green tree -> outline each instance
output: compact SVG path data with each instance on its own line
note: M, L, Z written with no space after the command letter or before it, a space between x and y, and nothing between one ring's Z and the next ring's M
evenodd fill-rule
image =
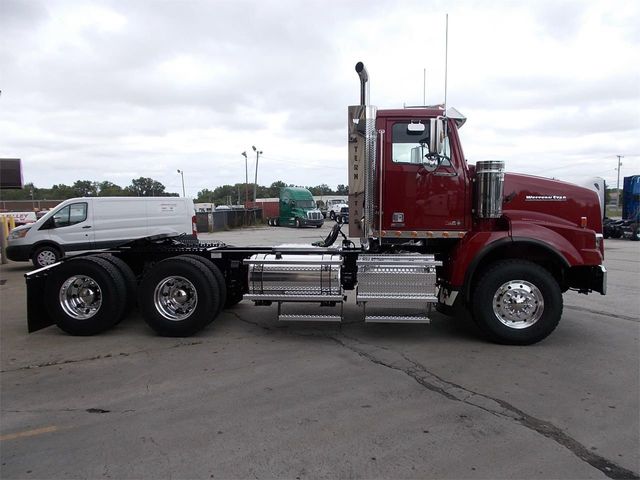
M75 192L74 187L63 184L54 184L50 190L50 195L52 199L58 199L62 200L75 197Z
M341 195L348 195L349 191L348 190L348 186L343 184L339 184L336 189L336 194Z
M108 197L117 196L122 196L126 195L125 190L120 186L109 181L97 182L98 196Z
M271 184L266 195L264 196L267 198L275 198L279 197L281 189L287 186L285 182L281 181L276 181Z
M97 196L97 183L87 180L77 180L72 187L75 197L84 197Z
M144 196L148 197L153 196L178 196L178 193L169 193L165 191L165 186L161 183L153 179L146 177L141 177L137 179L133 179L131 184L125 188L126 195L137 196Z
M207 189L203 189L197 193L196 200L194 200L198 203L213 203L215 195L214 196L214 191Z

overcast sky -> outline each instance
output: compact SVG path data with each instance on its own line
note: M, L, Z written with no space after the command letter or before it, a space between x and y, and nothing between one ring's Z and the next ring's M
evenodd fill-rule
M617 154L624 154L622 176L640 172L640 1L541 1L519 2L467 1L196 1L76 1L0 0L0 157L23 158L24 180L43 188L80 179L107 180L125 186L136 176L154 177L176 193L181 190L177 169L184 169L187 196L205 188L244 181L245 167L241 151L248 151L250 180L254 171L253 145L264 151L257 174L260 185L278 180L303 185L347 183L346 106L359 102L359 85L353 66L361 59L369 70L372 103L383 109L423 103L423 68L427 68L427 104L442 103L444 96L445 13L449 13L449 72L448 103L469 118L460 132L467 160L504 159L507 169L579 182L599 175L615 186Z

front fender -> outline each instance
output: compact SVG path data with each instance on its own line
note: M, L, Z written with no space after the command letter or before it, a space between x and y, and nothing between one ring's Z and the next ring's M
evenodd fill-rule
M564 258L568 266L599 265L603 263L602 255L596 246L595 233L591 230L566 225L552 224L539 224L516 220L510 222L511 234L514 242L522 241L533 242L543 246L548 246Z

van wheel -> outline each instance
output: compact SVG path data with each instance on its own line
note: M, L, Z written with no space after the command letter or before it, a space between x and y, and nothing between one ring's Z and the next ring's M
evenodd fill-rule
M220 295L219 302L219 309L211 319L212 322L222 310L227 302L227 290L226 281L218 266L208 259L198 255L186 254L188 255L181 255L182 258L191 258L200 262L208 268L213 275L216 281Z
M210 269L200 261L182 256L178 256L163 260L156 264L143 279L139 288L139 305L144 318L148 325L160 335L165 336L180 337L193 335L210 323L219 310L220 294L216 280Z
M125 312L128 312L134 309L137 305L137 277L127 263L112 254L105 253L95 255L95 257L104 259L116 267L124 280L126 288L126 293Z
M34 266L40 268L46 266L51 265L59 261L62 256L60 252L56 247L47 245L38 248L33 254L31 259Z
M506 260L497 263L488 269L477 282L472 299L472 305L474 320L490 339L498 343L517 345L527 345L535 343L547 337L557 326L562 315L563 303L561 290L556 280L547 270L532 262L520 260Z
M50 279L46 284L44 300L47 309L51 317L62 330L72 335L93 335L108 329L120 321L124 313L125 308L126 288L124 279L116 267L104 259L95 257L84 257L69 260L52 272Z

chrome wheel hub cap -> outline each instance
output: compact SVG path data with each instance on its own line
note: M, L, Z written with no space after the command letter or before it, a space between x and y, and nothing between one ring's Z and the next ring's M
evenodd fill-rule
M502 284L493 297L493 310L496 317L500 322L510 328L519 329L528 328L537 322L542 316L544 309L544 300L541 292L536 286L529 282L522 280L513 280Z
M90 277L82 275L69 277L62 285L59 292L59 303L65 313L71 317L78 320L85 320L94 316L98 311L102 304L102 296L100 287L95 280Z
M197 292L195 287L190 281L183 277L179 276L172 276L164 279L156 286L154 293L154 305L158 312L165 318L172 321L180 321L186 319L192 314L196 307L198 302Z

